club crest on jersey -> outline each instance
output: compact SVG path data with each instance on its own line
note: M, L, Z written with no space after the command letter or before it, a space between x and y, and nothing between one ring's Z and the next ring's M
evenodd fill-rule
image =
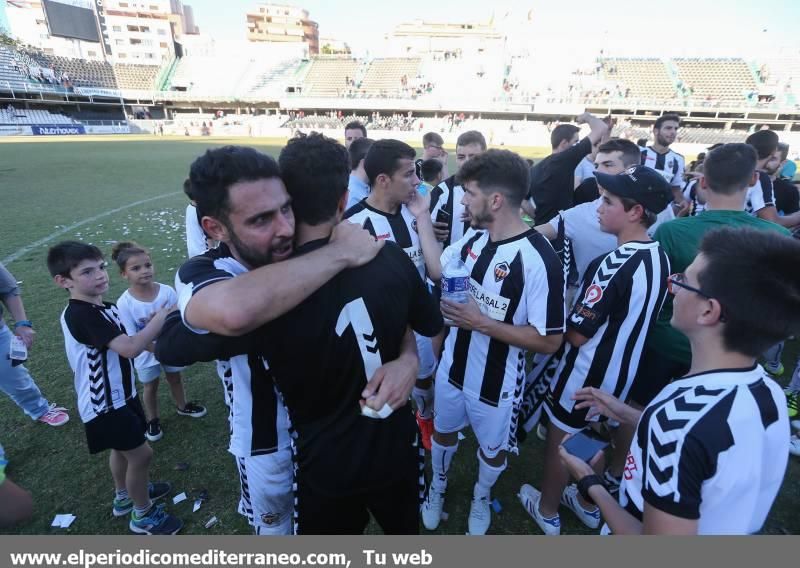
M414 231L418 233L417 226L417 222L416 218L412 220L411 226Z
M508 276L510 272L510 268L507 262L504 261L497 264L494 268L494 277L496 282L500 282Z
M587 289L584 300L584 304L593 305L602 299L603 293L602 288L596 284L593 284Z
M261 514L261 520L264 524L269 526L277 524L280 522L280 513L270 513Z

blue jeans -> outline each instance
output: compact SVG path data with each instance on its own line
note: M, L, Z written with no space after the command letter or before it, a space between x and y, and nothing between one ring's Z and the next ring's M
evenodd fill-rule
M4 323L0 323L0 389L10 397L31 419L36 420L45 414L49 408L49 403L42 395L30 374L23 364L13 367L8 356L13 333Z

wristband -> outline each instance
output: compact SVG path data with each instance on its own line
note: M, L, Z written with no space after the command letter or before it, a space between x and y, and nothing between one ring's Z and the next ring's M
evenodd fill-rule
M19 320L21 321L16 321L14 324L14 329L18 328L19 327L27 327L32 328L32 322L29 320Z
M582 498L586 501L592 504L596 504L588 492L591 487L598 485L605 487L604 480L598 475L595 474L591 475L587 475L577 482L577 488Z

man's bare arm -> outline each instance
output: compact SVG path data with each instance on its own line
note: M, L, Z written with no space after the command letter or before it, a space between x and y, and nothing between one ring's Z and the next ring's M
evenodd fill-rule
M185 321L194 328L229 336L242 335L284 314L296 306L345 268L366 264L376 256L383 244L359 226L348 222L343 222L334 229L329 245L294 259L261 267L236 277L211 284L198 291L187 304L184 314Z

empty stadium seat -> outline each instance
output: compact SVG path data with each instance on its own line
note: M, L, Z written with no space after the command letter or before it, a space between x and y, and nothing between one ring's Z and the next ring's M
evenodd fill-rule
M677 70L678 78L683 84L684 93L694 99L734 103L742 103L747 100L748 94L757 92L758 88L753 72L743 59L707 59L691 58L673 60Z
M358 60L349 57L329 56L319 56L312 59L310 68L303 83L303 94L309 96L341 96L353 88L348 85L347 80L357 81L357 74L362 65Z
M120 89L145 90L152 90L156 88L155 83L161 69L160 65L124 64L117 63L113 67L117 84Z

